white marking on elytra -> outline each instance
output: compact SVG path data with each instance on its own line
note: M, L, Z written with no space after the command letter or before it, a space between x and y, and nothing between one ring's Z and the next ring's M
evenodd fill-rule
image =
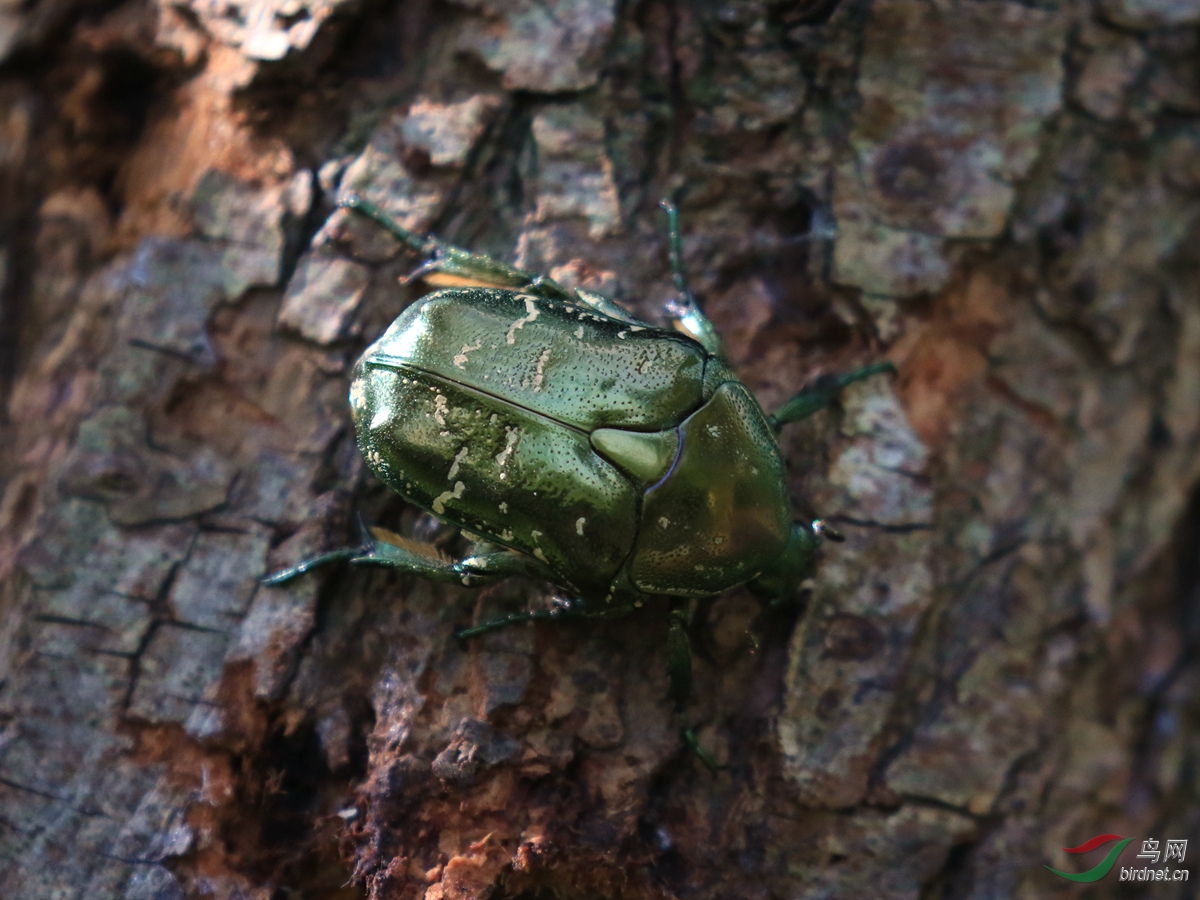
M495 460L498 466L504 467L511 455L520 437L520 431L518 427L506 427L506 445L502 451L496 455ZM504 473L501 473L501 478L505 477Z
M431 505L434 512L439 515L444 514L445 510L445 503L452 499L456 500L461 498L465 489L465 485L461 480L455 483L453 491L446 491L433 500Z
M508 506L507 502L502 501L499 505L499 509L502 514L508 514Z
M461 464L466 458L468 454L468 447L464 446L457 452L452 465L447 476L448 480L453 480L457 474Z
M584 335L584 329L581 324L575 331L575 337L578 339L583 339Z
M437 422L445 427L446 424L445 415L449 412L447 396L436 394L435 399L435 404L434 417Z
M620 330L622 331L618 331L617 336L620 339L625 339L627 332L624 330Z
M576 520L576 531L578 535L582 536L584 533L584 526L586 523L586 517L581 517Z
M464 344L461 349L459 354L452 359L455 366L461 369L465 369L465 364L468 360L467 354L481 348L482 344L482 340L477 340L473 346Z
M536 546L538 543L538 539L542 536L542 532L535 530L531 530L531 536L535 546L533 553L534 556L545 563L549 562L541 548Z
M658 519L659 526L665 529L669 526L670 522L667 517L663 516Z
M541 391L544 378L544 369L551 353L551 347L546 347L540 355L537 361L533 383L533 390L536 393Z
M501 531L499 536L502 540L511 542L513 540L514 536L513 532L509 529L505 529Z
M511 325L506 334L506 343L510 345L515 344L515 332L536 319L539 314L535 304L536 298L530 295L519 295L524 301L527 315L517 320Z

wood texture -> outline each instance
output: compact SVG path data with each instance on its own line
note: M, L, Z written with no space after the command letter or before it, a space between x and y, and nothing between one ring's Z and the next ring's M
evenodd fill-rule
M0 896L15 898L458 898L954 898L1075 896L1080 889L1043 868L1083 871L1099 859L1062 853L1100 833L1133 837L1124 865L1144 839L1195 839L1200 828L1200 113L1200 9L1194 1L736 0L725 5L599 0L84 2L37 0L0 11L0 349ZM452 632L475 620L551 602L549 586L518 581L476 593L343 566L269 590L256 577L352 539L354 512L395 531L462 546L365 475L348 423L347 374L357 355L420 290L396 281L417 263L366 224L332 213L338 191L359 191L408 225L609 295L653 319L671 294L659 197L679 197L687 267L741 377L769 409L819 374L890 358L900 373L852 387L837 407L785 432L794 506L846 531L795 606L766 610L740 590L702 604L694 632L698 739L725 767L715 775L679 747L666 692L666 608L603 625L524 626L461 645ZM1090 890L1116 896L1116 871Z

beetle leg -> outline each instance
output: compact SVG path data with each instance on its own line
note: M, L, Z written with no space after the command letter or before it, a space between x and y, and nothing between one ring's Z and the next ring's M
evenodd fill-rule
M692 751L708 769L714 773L725 767L721 766L708 752L701 748L692 727L684 720L680 727L680 735L682 743Z
M552 579L553 574L532 558L505 548L488 544L488 549L480 550L477 544L476 552L454 564L454 570L464 585L473 586L479 584L490 583L514 576L526 576L539 578Z
M554 607L544 610L536 610L514 613L459 630L455 635L461 639L475 637L516 624L532 621L563 621L571 619L592 618L614 618L632 612L636 607L631 604L613 607L606 607L594 611L585 606L582 601L565 601L561 598L555 598Z
M666 312L674 327L695 339L711 354L724 360L725 354L720 336L712 322L705 316L695 296L687 284L682 261L682 247L676 204L664 199L659 204L666 213L668 221L668 248L673 284L677 294L668 305Z
M653 325L635 317L614 301L601 294L578 287L574 291L576 300L582 305L610 318L643 328L653 328Z
M690 644L687 632L692 616L692 603L687 600L674 600L671 605L670 614L670 626L667 643L668 667L670 682L670 695L679 710L683 708L691 692L692 666Z
M259 579L260 583L266 586L276 586L291 580L317 567L338 561L351 559L362 551L362 547L348 547L329 552L307 559L296 565L265 576Z
M307 559L292 567L261 577L258 582L266 586L276 586L287 582L315 568L331 563L345 560L352 561L370 547L374 539L360 513L356 520L361 541L359 545L337 549Z
M897 372L895 366L890 362L881 362L840 375L823 375L788 400L768 418L773 427L777 430L785 424L801 420L826 407L846 386L878 374Z
M339 200L339 207L353 211L371 220L387 231L407 248L426 259L405 278L405 282L419 278L436 287L458 287L471 286L523 290L538 296L576 302L574 295L548 277L524 271L483 254L477 254L431 236L423 238L408 231L377 206L356 195L352 194Z
M695 600L676 599L671 602L667 649L670 686L669 693L676 706L676 714L681 742L693 752L707 768L714 772L721 768L712 756L701 748L685 712L685 707L691 693L692 677L692 664L690 644L687 632L695 611Z
M462 629L456 632L456 636L460 639L472 638L513 625L531 621L560 620L572 616L571 611L555 605L552 609L526 611L505 616Z
M512 551L501 549L484 551L456 561L448 557L432 544L410 539L381 528L367 529L360 519L361 543L357 546L338 549L306 560L297 565L261 578L261 584L272 586L282 584L319 566L338 561L346 560L353 564L379 565L397 569L434 580L471 586L479 586L499 581L514 575L547 576L537 562Z

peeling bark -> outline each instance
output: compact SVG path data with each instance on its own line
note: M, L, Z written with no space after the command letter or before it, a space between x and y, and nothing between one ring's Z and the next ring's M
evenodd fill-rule
M0 839L0 895L15 897L676 898L1072 896L1078 888L1045 870L1088 867L1060 851L1103 833L1158 840L1196 837L1200 756L1200 9L1193 0L730 3L496 2L91 4L44 0L0 12L0 348ZM462 539L401 502L364 472L345 400L350 365L420 288L396 282L417 264L376 229L333 208L351 190L379 204L404 224L619 299L642 317L658 318L671 289L657 199L679 194L689 275L724 337L736 371L769 409L814 376L887 357L901 374L853 386L835 408L784 432L796 515L825 517L845 532L795 605L765 609L742 589L700 604L692 717L717 774L680 747L666 692L666 608L607 623L519 626L462 645L452 633L470 622L550 602L551 586L517 580L477 592L337 566L274 589L257 576L353 539L353 516L458 550ZM1094 885L1095 897L1117 894L1116 873Z

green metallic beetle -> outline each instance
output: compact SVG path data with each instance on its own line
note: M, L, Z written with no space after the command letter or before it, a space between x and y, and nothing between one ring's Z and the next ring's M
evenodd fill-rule
M667 310L675 332L639 320L602 295L559 284L431 238L418 239L366 201L353 196L341 204L375 221L427 261L412 275L444 288L412 303L362 356L354 369L349 398L360 450L375 475L407 500L460 529L475 542L471 555L452 561L435 548L380 529L365 531L362 545L327 553L264 579L275 585L332 560L387 566L442 581L477 587L516 575L544 578L570 595L554 609L517 614L462 630L461 638L535 619L621 615L661 597L672 605L668 650L672 696L681 709L690 691L690 653L686 630L695 600L745 584L762 596L782 599L807 575L823 537L839 538L820 521L794 524L790 513L784 463L775 435L780 427L824 408L845 385L894 368L887 362L816 382L768 416L726 363L718 334L700 309L683 276L676 209L667 201L670 257L677 296ZM685 725L685 742L696 744Z

